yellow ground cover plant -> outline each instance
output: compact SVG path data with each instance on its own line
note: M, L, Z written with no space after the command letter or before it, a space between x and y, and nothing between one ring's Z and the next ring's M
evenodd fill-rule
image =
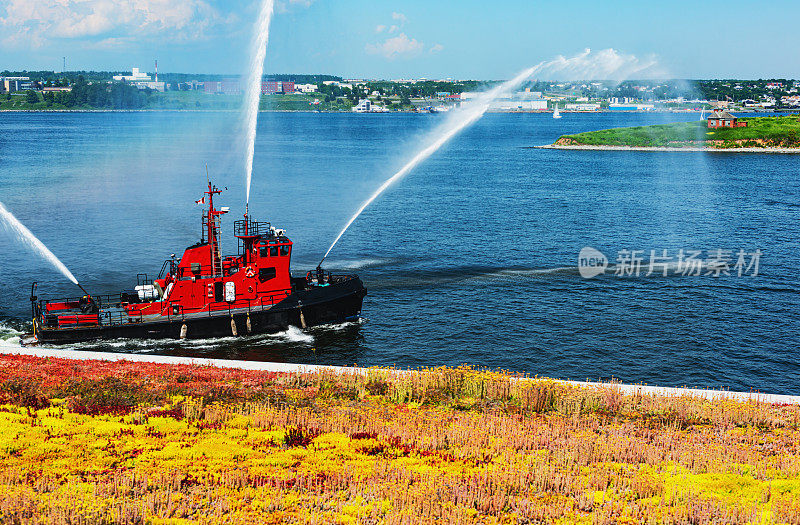
M263 373L201 367L0 356L0 522L5 523L600 523L800 523L800 408L752 402L623 394L618 388L594 389L465 368L370 372L360 375Z

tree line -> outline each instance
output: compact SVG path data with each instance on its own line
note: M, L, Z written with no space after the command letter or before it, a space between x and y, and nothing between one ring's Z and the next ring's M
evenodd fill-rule
M44 94L44 101L48 106L57 105L69 108L76 108L85 107L103 109L141 109L148 105L152 91L148 89L140 90L134 86L122 83L89 83L80 75L73 85L71 91L57 92L49 92ZM35 92L28 92L28 103L31 99L30 94Z

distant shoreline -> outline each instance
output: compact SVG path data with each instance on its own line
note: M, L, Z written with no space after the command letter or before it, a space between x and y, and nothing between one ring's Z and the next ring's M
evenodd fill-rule
M166 108L124 109L0 109L0 113L131 113L154 112L240 112L240 109ZM627 114L636 113L643 114L666 113L699 113L699 111L675 110L645 111L612 111L608 110L586 111L562 110L561 114L577 114L581 115L604 114ZM259 113L351 113L351 111L342 111L286 109L260 109ZM551 110L532 110L528 111L516 110L488 110L488 114L552 114ZM413 113L418 112L409 110L393 110L393 111L369 113L370 114ZM736 113L765 113L765 111L736 111ZM776 110L780 113L795 113L791 110Z
M166 108L152 108L148 109L34 109L30 110L26 109L12 109L0 110L0 113L137 113L160 112L211 112L220 113L231 112L240 113L241 109L188 109ZM316 113L316 111L310 110L259 110L259 112L298 113ZM322 111L319 113L343 113L335 111Z
M784 154L800 154L800 148L755 147L729 148L701 147L649 147L597 145L564 145L551 144L547 145L533 146L530 148L539 149L582 150L605 151L628 151L651 152L707 152L730 153L761 153Z

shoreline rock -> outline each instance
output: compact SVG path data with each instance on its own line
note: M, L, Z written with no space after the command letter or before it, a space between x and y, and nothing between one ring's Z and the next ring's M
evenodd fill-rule
M703 152L726 153L761 153L784 154L800 154L800 148L778 148L772 147L756 148L752 147L730 148L698 147L647 147L625 146L593 145L568 145L551 144L547 145L533 146L530 148L542 149L579 150L606 151L628 151L651 152Z

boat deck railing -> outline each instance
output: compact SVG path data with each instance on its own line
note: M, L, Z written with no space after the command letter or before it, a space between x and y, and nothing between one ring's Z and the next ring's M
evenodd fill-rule
M254 300L248 299L241 299L231 302L217 303L213 303L202 309L185 309L183 305L178 302L168 302L166 310L166 317L168 321L181 320L188 318L213 317L222 313L234 314L235 313L248 313L267 310L287 297L291 295L292 289L286 289L262 296ZM163 313L160 317L164 317Z
M234 221L234 236L240 237L245 236L268 236L271 232L271 222L259 222L248 219L246 220L238 220Z

